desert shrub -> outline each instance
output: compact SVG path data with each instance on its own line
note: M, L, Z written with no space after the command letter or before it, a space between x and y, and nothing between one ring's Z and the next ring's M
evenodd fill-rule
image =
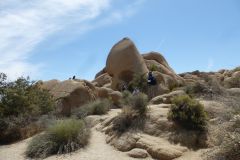
M13 117L15 116L0 118L0 144L7 144L12 143L16 141L28 138L42 131L47 128L48 125L52 123L56 118L55 116L50 114L51 115L45 115L38 117L27 117L23 116Z
M19 78L15 81L11 82L7 81L7 77L4 73L0 73L0 122L2 127L0 127L0 143L3 144L9 143L26 138L35 134L42 130L42 126L37 123L38 119L44 114L46 114L55 109L55 103L53 98L48 91L45 90L40 87L39 83L32 82L27 78Z
M178 87L181 87L181 85L176 83L170 83L168 86L169 90L172 91L176 90Z
M114 119L113 124L113 130L119 132L117 133L122 133L129 129L140 129L144 124L147 112L148 108L147 110L148 99L146 95L142 93L140 93L136 95L132 95L127 92L123 94L123 105L122 112Z
M153 64L151 64L149 70L152 71L157 71L158 69L157 65Z
M48 130L44 133L37 136L33 138L29 145L28 145L26 153L27 157L34 158L44 158L50 155L55 154L60 154L72 152L87 145L90 136L89 131L85 124L82 120L70 119L66 120L60 120L56 122L56 124L48 128Z
M41 88L38 84L39 83L32 82L27 78L18 78L16 81L12 82L5 82L4 78L2 80L0 88L0 98L1 96L0 103L0 115L4 117L9 116L30 115L39 115L47 113L53 110L55 102L49 92Z
M146 114L147 110L148 98L146 94L142 93L137 93L139 94L134 95L127 91L126 91L122 93L124 94L123 95L121 103L122 103L122 106L127 106L137 112L138 112L138 114L142 115Z
M183 127L188 129L199 130L204 130L206 126L207 118L206 113L202 104L186 95L182 95L184 96L179 96L174 98L172 102L173 103L168 114L168 119L171 120L172 120Z
M122 91L122 97L121 102L120 100L121 105L127 105L131 103L131 101L132 93L128 91L124 91L123 93Z
M198 82L196 82L190 85L187 85L185 88L185 92L190 95L198 94L201 93L205 93L207 90L207 86L202 83Z
M134 88L138 88L141 92L146 92L147 88L147 79L145 75L146 74L134 74L132 81L131 80L128 87L131 92L132 90L133 92Z
M92 108L92 113L90 114L95 115L101 115L105 114L110 110L111 104L109 100L105 99L106 100L98 100L90 104L93 105L89 108Z
M235 160L240 159L240 133L234 132L232 133L228 133L227 137L226 135L220 147L220 149L218 153L217 152L217 156L218 158L216 159L220 159Z
M145 122L146 116L144 115L140 116L138 112L137 112L131 108L125 106L122 111L113 121L113 130L120 134L125 132L130 129L135 130L139 129L143 129Z
M145 115L147 111L148 98L147 95L143 94L144 93L139 93L139 94L132 96L130 104L132 106L133 110L138 111L136 112L140 115Z
M193 96L200 96L209 97L211 98L215 95L221 95L225 93L224 89L219 83L217 80L212 78L208 77L208 80L204 82L206 83L200 82L196 82L190 85L187 85L185 88L185 92L190 95Z
M134 111L127 107L124 107L122 112L114 119L113 124L113 130L117 131L118 132L122 133L129 129L131 126L133 122L133 121L136 117L136 113L134 113Z
M110 110L111 106L111 102L107 99L99 99L97 100L84 105L79 108L74 109L71 113L79 118L83 118L89 115L101 115L105 114Z

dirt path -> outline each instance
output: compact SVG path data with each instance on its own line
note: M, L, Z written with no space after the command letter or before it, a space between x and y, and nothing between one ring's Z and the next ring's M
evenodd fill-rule
M90 140L90 144L84 149L80 149L80 150L73 153L59 156L52 156L45 159L47 160L131 160L135 159L133 158L128 157L126 153L115 150L111 145L106 144L105 139L105 135L102 133L93 128L92 131L92 136ZM28 142L29 144L30 139L28 139L11 145L1 146L0 147L0 160L25 160L24 153L26 149ZM151 158L150 158L146 160L151 160Z
M70 154L68 154L57 156L52 156L45 159L46 160L136 160L136 158L130 158L126 153L118 151L113 147L105 143L105 135L102 133L98 131L94 128L91 129L92 132L89 144L86 148L82 149ZM24 153L31 138L11 145L0 146L0 160L25 160L27 159L24 154ZM201 160L200 152L188 151L189 152L185 152L183 156L175 160L189 160L187 159ZM104 117L100 117L105 119L110 117L113 116L113 117L117 115L121 110L112 110ZM157 112L157 110L156 106L152 106L152 112L155 113L161 113L161 115L155 115L158 117L166 116L165 110L164 110L160 108L161 112ZM150 158L143 159L146 160L152 160L152 158L148 157ZM100 122L96 122L97 125Z
M126 153L115 150L113 147L105 143L105 135L102 133L93 129L92 130L92 136L90 142L90 143L87 148L83 149L71 154L72 155L57 156L53 156L46 159L47 160L136 160L136 159L128 157Z
M23 141L13 144L9 145L0 146L0 160L25 160L26 158L24 157L24 153L26 149L27 145L31 139L30 137L29 139L27 139Z

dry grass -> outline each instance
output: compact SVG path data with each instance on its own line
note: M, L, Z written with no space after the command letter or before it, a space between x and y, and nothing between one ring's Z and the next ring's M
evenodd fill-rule
M76 116L81 119L89 115L102 115L107 113L110 109L112 104L108 99L104 99L102 100L99 99L97 100L84 105L79 108L77 108L72 111L72 115L75 116Z
M72 152L87 145L89 140L90 132L83 121L81 120L69 119L67 120L60 120L56 122L56 124L48 128L46 132L35 137L32 140L27 148L26 155L30 158L44 158L50 155L55 154L60 154Z
M207 121L207 117L206 113L202 104L201 104L197 101L189 97L190 96L182 95L184 96L179 96L174 98L172 102L173 103L168 114L168 119L173 121L178 124L187 129L198 130L205 130L206 128Z
M123 106L121 114L116 117L113 122L113 130L119 132L117 133L122 133L128 130L129 129L142 129L144 125L147 111L148 111L147 107L148 101L148 99L146 95L142 93L140 93L137 95L133 95L126 93L125 93L123 97L124 97L123 103L124 107Z

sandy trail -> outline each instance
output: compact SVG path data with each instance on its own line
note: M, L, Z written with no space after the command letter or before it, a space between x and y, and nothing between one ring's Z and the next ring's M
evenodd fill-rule
M105 134L100 132L101 131L97 131L95 127L91 129L91 136L89 144L86 148L82 149L70 154L61 155L57 156L56 155L48 157L44 160L136 160L136 158L132 158L127 155L127 153L121 152L116 150L116 149L105 142ZM27 146L31 139L31 138L24 140L14 144L2 146L0 146L0 160L24 160L29 159L25 157L24 153L26 150ZM177 160L202 160L201 155L201 151L196 152L192 151L187 151L189 152L185 152L183 156L176 159ZM111 110L105 117L104 119L113 116L113 117L117 115L121 110L117 109L113 110ZM143 160L154 160L150 157L145 159ZM165 112L161 112L161 114L166 114Z
M93 127L91 137L89 145L85 148L77 151L73 153L64 155L56 156L52 156L45 159L48 160L132 160L135 158L132 158L128 157L126 153L118 151L110 145L106 144L105 139L105 135L94 128ZM24 160L28 158L25 158L24 153L29 142L31 138L28 139L11 145L0 146L0 160ZM151 160L153 159L149 158L145 160Z

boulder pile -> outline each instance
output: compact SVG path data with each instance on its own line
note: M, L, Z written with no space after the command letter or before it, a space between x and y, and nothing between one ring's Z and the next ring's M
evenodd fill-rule
M124 85L128 85L133 79L135 75L143 75L147 80L148 71L152 71L154 76L157 81L157 85L150 89L156 93L151 98L156 96L162 94L166 93L176 86L182 85L184 82L183 78L177 75L169 65L166 60L161 54L156 52L152 52L144 54L140 54L137 48L133 42L128 38L124 38L113 46L108 56L106 61L106 65L101 71L96 74L95 79L91 82L84 80L67 80L61 82L57 80L53 80L47 81L43 83L43 88L44 88L50 91L56 100L58 105L58 111L66 115L70 114L72 108L80 107L82 105L98 98L106 98L111 99L117 106L122 96L121 92Z

